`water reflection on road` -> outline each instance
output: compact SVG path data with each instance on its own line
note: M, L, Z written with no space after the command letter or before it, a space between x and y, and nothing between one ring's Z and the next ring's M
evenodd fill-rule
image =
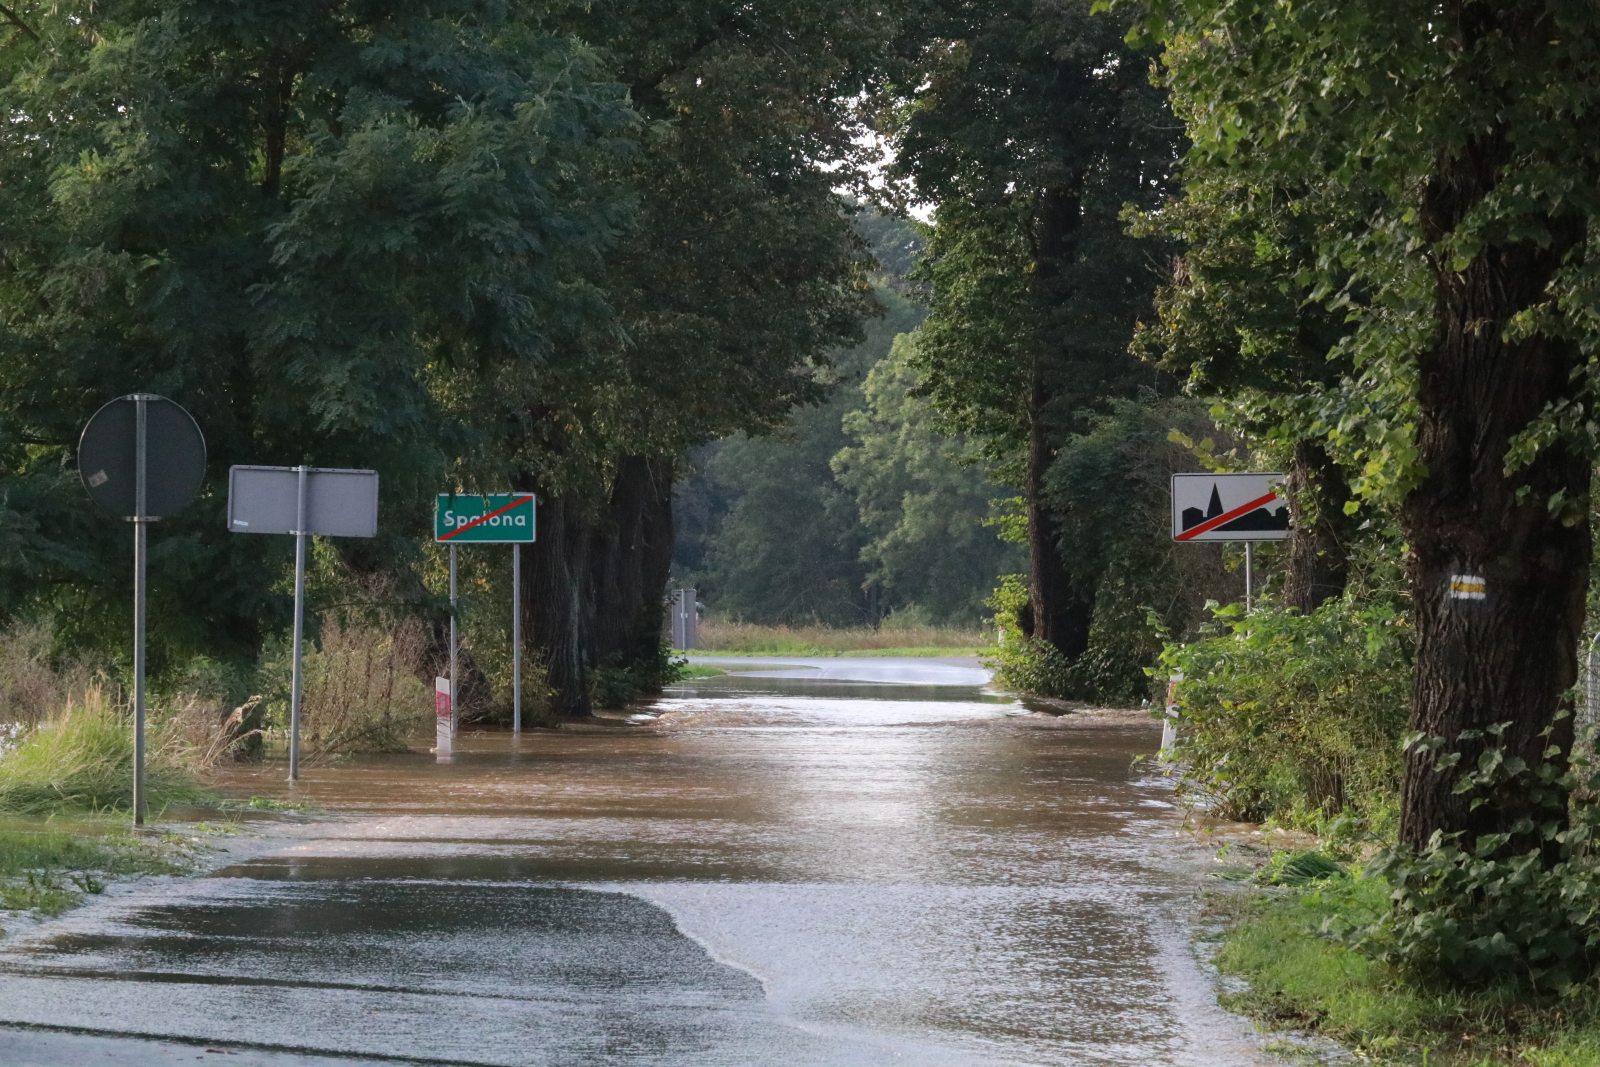
M632 725L553 733L465 735L449 766L416 754L313 769L297 790L334 814L270 828L267 847L206 879L145 884L96 902L36 934L0 943L1 1063L75 1064L408 1062L491 1064L1239 1064L1259 1061L1247 1025L1221 1012L1187 947L1181 921L1206 852L1177 835L1167 787L1131 764L1156 741L1149 720L1039 715L979 690L972 675L908 676L945 685L892 685L892 663L853 671L837 662L795 677L725 677L676 689ZM242 792L284 794L275 766L231 783Z

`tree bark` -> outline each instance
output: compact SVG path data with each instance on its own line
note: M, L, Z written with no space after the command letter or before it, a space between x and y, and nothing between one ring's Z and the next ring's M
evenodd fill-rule
M1553 274L1586 232L1580 215L1549 216L1538 238L1489 244L1459 272L1441 262L1434 285L1439 334L1421 361L1418 444L1425 477L1404 503L1417 634L1412 726L1462 756L1456 767L1437 770L1433 755L1418 746L1409 752L1402 794L1401 840L1422 849L1435 831L1464 831L1468 838L1508 830L1534 803L1525 782L1499 790L1474 809L1472 795L1454 792L1461 775L1475 767L1484 742L1460 739L1461 732L1507 722L1501 742L1506 752L1537 768L1548 744L1570 747L1571 718L1551 728L1565 693L1575 681L1591 551L1586 515L1591 473L1587 456L1564 441L1547 446L1531 465L1508 476L1504 466L1509 445L1548 405L1577 395L1574 373L1584 362L1575 343L1548 337L1507 340L1505 330L1516 313L1542 301ZM1440 158L1423 196L1424 222L1436 247L1493 190L1510 153L1504 128L1490 127L1453 156ZM1459 31L1469 36L1540 34L1538 22L1474 3L1465 7ZM1482 579L1483 598L1465 598L1460 579ZM1558 492L1581 509L1575 517L1548 505Z
M552 692L552 712L560 718L582 718L592 713L588 685L588 621L585 590L590 539L588 525L583 521L580 507L560 495L540 492L538 541L524 558L527 586L523 602L524 639L547 670L547 681Z
M1095 584L1075 572L1066 559L1071 547L1061 545L1061 529L1045 505L1046 477L1060 438L1082 405L1101 397L1099 373L1074 360L1066 339L1072 336L1069 321L1082 225L1082 173L1063 174L1059 183L1040 192L1030 242L1035 263L1031 287L1037 331L1027 399L1028 441L1025 493L1028 520L1030 637L1049 643L1071 661L1087 650L1095 598ZM1065 67L1054 89L1064 94L1075 83Z
M1343 509L1351 494L1344 474L1319 442L1304 439L1296 444L1287 479L1292 524L1283 599L1285 605L1309 614L1330 599L1343 595L1348 575L1347 545L1353 524Z
M1025 492L1029 558L1029 609L1024 630L1029 637L1051 644L1071 660L1087 650L1094 593L1074 581L1062 554L1059 527L1044 503L1045 477L1055 452L1043 410L1048 402L1042 374L1035 369L1029 404L1028 456Z
M593 662L625 666L654 663L660 659L665 594L673 546L671 499L674 463L666 457L627 456L619 463L604 524L595 531L591 553Z

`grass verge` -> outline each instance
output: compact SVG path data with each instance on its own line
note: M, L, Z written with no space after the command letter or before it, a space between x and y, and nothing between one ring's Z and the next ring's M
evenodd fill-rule
M687 663L675 667L674 681L694 680L725 676L728 672L720 668L698 664Z
M675 650L674 655L711 655L757 659L776 656L818 658L848 657L871 658L923 658L968 656L975 657L987 654L993 650L985 647L935 646L891 647L876 649L832 649L820 646L800 646L795 648L739 650L710 649L702 647L687 651Z
M182 850L167 839L136 836L125 828L90 822L70 830L43 825L0 826L0 908L55 916L78 902L85 894L102 892L105 878L150 873L173 873L184 869Z
M983 630L932 626L901 626L837 628L822 626L770 626L709 619L700 624L695 652L722 655L838 656L843 655L928 657L933 656L977 655L986 650L992 634Z
M1249 983L1245 990L1223 995L1224 1006L1249 1014L1269 1028L1309 1030L1329 1036L1372 1062L1440 1067L1592 1067L1600 1062L1600 1009L1587 1001L1587 991L1571 997L1531 1003L1505 987L1463 991L1422 985L1325 934L1323 930L1371 922L1389 907L1388 886L1380 880L1345 876L1314 883L1311 887L1274 889L1214 900L1228 924L1216 957L1218 968Z
M132 805L133 739L129 721L100 689L90 689L80 699L68 702L64 710L51 721L28 732L0 758L0 810L22 814L126 810ZM206 804L216 799L199 782L191 770L181 736L167 723L150 723L147 728L146 794L148 807L157 811L170 804Z

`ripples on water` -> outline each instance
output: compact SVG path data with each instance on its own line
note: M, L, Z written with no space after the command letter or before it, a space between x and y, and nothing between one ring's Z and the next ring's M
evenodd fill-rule
M734 676L677 688L626 725L581 731L464 734L449 766L413 754L316 768L295 792L339 814L290 829L279 847L161 901L101 906L76 916L53 938L0 954L0 1018L106 1029L158 1018L163 1032L270 1045L281 1038L268 1022L292 1011L302 1045L478 1063L851 1064L1242 1064L1258 1058L1246 1026L1215 1008L1209 983L1188 951L1182 920L1207 853L1177 834L1167 784L1133 762L1159 740L1148 719L1045 716L969 686L916 687ZM129 1010L103 1018L105 997L63 1009L63 983L102 983L117 975ZM233 789L287 795L277 767L239 774ZM228 975L254 981L270 1011L251 1015Z

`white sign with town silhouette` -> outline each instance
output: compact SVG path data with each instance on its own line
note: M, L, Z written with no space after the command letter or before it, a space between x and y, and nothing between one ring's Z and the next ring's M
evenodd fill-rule
M1286 539L1289 535L1289 516L1286 502L1280 492L1284 477L1281 473L1254 472L1227 474L1201 473L1172 475L1172 536L1175 541L1265 541Z

